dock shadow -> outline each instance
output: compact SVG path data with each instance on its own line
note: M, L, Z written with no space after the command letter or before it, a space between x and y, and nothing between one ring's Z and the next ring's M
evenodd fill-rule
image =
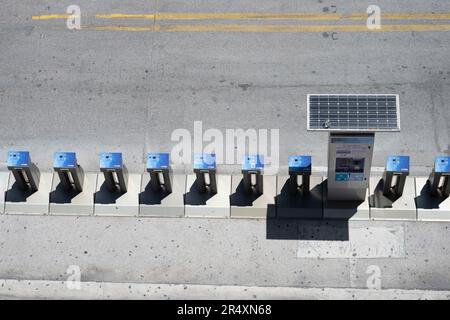
M164 190L162 190L159 192L155 192L151 187L150 181L146 186L143 191L139 193L139 202L140 204L151 205L158 205L162 204L162 200L172 194Z
M103 182L99 190L94 195L94 202L100 204L112 204L116 203L117 199L118 199L125 194L124 192L116 191L111 191L107 188L106 183L107 182Z
M247 193L244 190L243 179L241 179L241 180L237 187L236 186L236 191L232 194L230 196L230 205L233 206L241 206L243 207L248 206L252 206L254 201L258 199L258 198L262 196L263 195L255 192Z
M432 196L430 193L430 186L428 180L427 182L423 187L420 192L420 193L415 199L416 207L419 209L438 209L440 208L440 204L448 198L448 196L446 197Z
M17 182L14 182L10 189L6 191L5 198L6 202L26 202L28 197L29 197L38 191L24 190L22 190L19 186Z
M74 189L69 190L71 191L66 191L63 187L61 183L59 183L55 189L50 194L50 201L51 203L64 204L71 203L73 198L75 198L80 192Z
M184 194L184 203L187 205L206 205L208 200L214 196L216 194L213 194L209 192L205 192L203 193L199 192L197 185L197 181L194 181L190 188L188 192Z
M396 201L401 197L399 197L393 193L391 193L387 196L383 194L384 184L384 180L380 179L374 189L374 193L369 195L369 203L370 207L381 208L392 208L395 201Z

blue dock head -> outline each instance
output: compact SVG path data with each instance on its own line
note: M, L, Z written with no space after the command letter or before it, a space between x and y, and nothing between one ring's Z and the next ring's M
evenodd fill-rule
M77 161L75 152L55 152L53 158L53 167L56 169L64 169L73 168L77 167Z
M403 173L409 173L409 165L410 161L409 160L409 156L388 156L386 166L386 171L388 172Z
M168 169L169 167L169 153L148 153L147 156L147 169L154 170Z
M311 156L289 156L288 160L289 172L290 173L296 173L302 175L310 175L312 170L311 171L312 164L311 160Z
M438 173L450 174L450 156L440 156L435 158L435 164L434 171Z
M264 160L262 155L246 155L243 157L242 166L242 171L260 171L264 169Z
M123 166L122 153L118 153L104 152L105 153L100 153L100 168L103 169L118 169L123 168Z
M8 168L13 167L17 168L22 167L22 168L27 167L30 165L31 161L30 156L28 151L9 151L8 154L7 164Z
M216 155L214 154L194 154L194 170L215 170L216 168Z

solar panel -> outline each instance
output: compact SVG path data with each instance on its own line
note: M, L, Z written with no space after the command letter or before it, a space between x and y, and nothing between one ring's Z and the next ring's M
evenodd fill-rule
M307 98L308 108L308 130L337 131L363 131L367 132L382 131L400 131L400 126L399 100L397 95L392 94L388 95L366 94L343 95L313 94L309 94Z

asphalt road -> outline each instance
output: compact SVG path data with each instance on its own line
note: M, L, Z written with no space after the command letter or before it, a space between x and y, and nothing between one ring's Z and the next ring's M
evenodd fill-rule
M449 124L450 110L446 102L450 97L449 31L359 32L315 29L311 32L268 32L258 29L254 32L227 32L223 25L354 25L365 26L365 20L325 20L331 12L364 14L372 1L348 1L345 6L321 1L265 1L250 1L78 1L81 11L82 30L67 30L65 19L32 20L33 15L64 14L71 1L35 1L26 4L15 1L3 1L0 16L1 71L0 78L0 144L6 159L6 151L10 149L27 149L42 168L51 168L52 151L74 150L87 170L98 170L98 153L107 150L122 151L130 170L142 171L145 153L149 151L170 151L175 144L170 138L174 129L185 128L192 132L194 121L202 121L204 130L217 127L225 135L225 129L280 129L280 164L285 165L289 154L312 154L315 166L326 166L327 133L306 132L306 94L311 93L396 93L400 95L402 131L398 134L377 133L373 165L382 167L387 154L409 154L413 166L421 168L431 166L434 155L450 153ZM320 15L315 22L298 19L236 19L227 16L222 19L190 20L138 19L100 19L97 14L158 13L162 12L183 13L207 12L218 13L312 13ZM378 1L382 13L450 13L450 3L442 1ZM410 18L381 21L390 25L448 25L450 19L417 20ZM150 27L155 26L185 26L180 31L122 31L118 26ZM218 31L189 31L192 25L210 26L219 25ZM111 27L99 31L98 26Z

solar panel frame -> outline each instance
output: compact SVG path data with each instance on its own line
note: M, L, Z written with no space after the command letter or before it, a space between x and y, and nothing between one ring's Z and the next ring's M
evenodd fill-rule
M399 94L307 94L307 131L328 131L351 132L397 132L401 130L400 123ZM324 127L325 120L318 115L314 114L317 120L312 122L311 103L311 97L317 98L317 103L320 104L320 97L327 97L328 104L327 111L327 115L332 115L334 122L337 120L338 123L343 120L348 121L346 126L340 125L336 127ZM342 114L339 105L346 102L346 113ZM386 102L386 109L378 105L379 101L384 98ZM393 112L394 105L387 105L395 100L395 115ZM365 120L368 125L360 125L360 120ZM366 106L359 106L360 100L365 102ZM385 120L386 125L380 125L380 120ZM393 124L389 119L395 120L395 127ZM379 110L386 111L380 115ZM328 102L332 102L331 110ZM317 109L317 113L320 114L320 109ZM359 114L360 111L364 111L362 115ZM392 118L393 114L396 117ZM314 122L314 125L310 124Z

